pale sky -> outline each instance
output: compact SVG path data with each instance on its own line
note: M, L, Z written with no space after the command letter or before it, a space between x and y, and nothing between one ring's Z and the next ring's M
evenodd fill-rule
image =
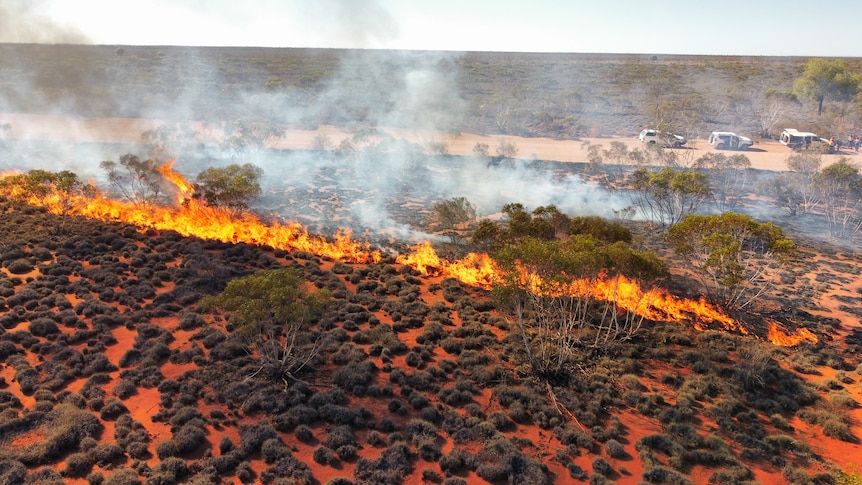
M862 4L857 0L653 0L647 1L609 0L183 0L0 0L0 42L84 43L123 45L255 46L477 51L673 54L838 57L862 57Z

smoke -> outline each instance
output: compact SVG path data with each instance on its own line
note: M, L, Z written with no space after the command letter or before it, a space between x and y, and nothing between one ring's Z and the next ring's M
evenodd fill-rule
M86 52L101 59L98 69L83 72L75 69L74 62L50 73L27 61L49 47L25 46L33 56L0 56L4 69L0 69L0 129L0 168L71 170L107 189L99 164L131 152L142 158L176 156L175 168L191 179L204 168L250 162L264 169L263 196L254 210L279 218L298 221L323 235L347 228L370 239L426 240L434 238L423 229L435 203L463 196L475 206L480 217L495 217L506 203L520 203L529 209L551 205L570 215L596 215L609 218L632 202L581 178L577 165L515 158L445 156L434 151L433 143L444 143L448 134L475 128L466 122L472 106L461 92L464 60L459 53L356 50L340 51L330 78L310 80L308 88L296 80L271 79L255 71L254 55L271 56L279 52L222 51L222 55L240 55L221 64L217 56L203 55L202 47L160 48L88 46ZM355 39L356 46L371 46L397 33L397 27L375 2L359 7L351 1L305 2L306 14L325 18L322 29ZM28 39L35 42L72 41L74 32L45 22L38 9L45 3L0 1L1 22L53 35ZM322 123L339 126L348 136L328 140L331 150L283 150L276 147L291 135L284 127L314 129ZM234 90L236 78L251 72L262 78L257 89ZM30 110L57 116L28 120L21 113ZM155 128L161 131L145 141L140 134ZM558 84L581 82L569 73ZM108 123L87 123L87 118L107 118ZM130 119L144 120L120 127ZM0 35L12 35L7 28Z
M47 16L41 13L43 7L48 3L44 0L0 0L0 43L33 43L56 44L79 44L88 43L87 37L76 28L59 24L52 20Z

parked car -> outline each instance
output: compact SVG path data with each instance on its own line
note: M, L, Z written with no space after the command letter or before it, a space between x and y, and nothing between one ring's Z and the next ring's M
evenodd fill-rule
M652 129L643 129L639 135L639 140L643 143L654 144L658 143L665 147L678 148L685 145L686 141L685 137L667 132L662 132Z
M708 140L709 145L717 149L745 150L751 147L754 143L750 138L736 134L732 132L717 131L712 132Z
M801 132L795 129L790 128L783 130L779 138L780 143L796 151L808 149L812 149L820 150L830 145L829 140L822 138L816 134L809 132Z

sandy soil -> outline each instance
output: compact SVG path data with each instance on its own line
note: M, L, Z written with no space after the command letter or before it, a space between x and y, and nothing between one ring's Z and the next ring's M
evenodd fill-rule
M25 140L51 139L57 141L77 142L140 143L142 133L164 123L158 120L127 118L82 119L55 115L10 113L0 113L0 126L8 124L9 129L0 133L0 137ZM395 138L425 146L432 142L444 142L452 155L471 155L478 142L488 145L489 153L494 154L501 141L513 144L517 147L517 156L523 158L572 162L584 162L588 160L587 147L591 145L601 145L608 149L612 141L624 142L631 149L643 146L637 138L587 138L571 140L494 135L428 133L402 129L386 129L387 133ZM792 153L788 148L775 141L764 141L755 144L753 148L744 152L722 151L728 155L740 153L749 158L753 168L778 171L785 170L787 157ZM289 130L271 144L272 148L287 149L309 149L316 136L323 134L335 145L352 135L336 127L323 126L316 130ZM693 161L709 152L716 152L702 139L689 140L687 147L677 150L683 159ZM826 162L843 155L855 158L858 154L849 150L838 154L826 155ZM195 127L203 131L203 124Z

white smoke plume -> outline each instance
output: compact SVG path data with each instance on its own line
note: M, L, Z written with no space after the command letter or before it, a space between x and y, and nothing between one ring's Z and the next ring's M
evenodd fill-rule
M43 0L0 0L0 43L34 43L57 44L81 44L89 42L87 37L76 28L57 23L41 12L47 2Z

